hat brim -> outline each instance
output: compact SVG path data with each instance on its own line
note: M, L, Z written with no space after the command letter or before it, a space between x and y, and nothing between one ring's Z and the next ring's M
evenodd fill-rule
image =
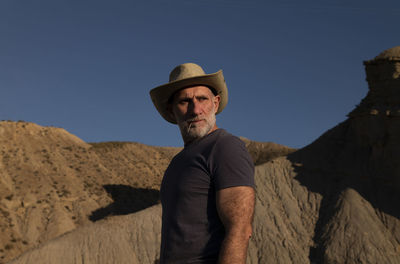
M177 124L176 120L172 118L168 112L168 102L171 96L176 92L182 89L193 86L202 85L210 87L214 89L217 94L221 98L218 109L216 113L217 115L224 109L227 104L228 100L228 93L226 84L223 76L222 69L217 72L212 74L207 74L188 78L175 81L159 86L155 88L150 91L150 96L155 107L162 117L167 121L174 124Z

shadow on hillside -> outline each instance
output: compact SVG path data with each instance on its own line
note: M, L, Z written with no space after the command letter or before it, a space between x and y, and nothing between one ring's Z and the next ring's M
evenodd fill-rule
M107 206L93 211L89 218L93 222L100 220L108 216L119 215L124 215L137 212L147 208L158 203L159 201L159 191L151 189L135 188L125 185L105 185L103 186L106 191L112 198L114 202Z
M353 189L375 209L400 219L400 206L397 205L400 198L399 184L395 181L396 177L397 159L391 158L386 159L379 156L374 156L370 146L357 144L355 140L347 140L346 144L341 145L338 139L351 137L344 137L348 132L349 120L337 126L333 129L327 132L317 140L308 146L291 154L287 155L287 159L291 162L296 175L295 179L302 185L306 187L309 191L321 194L322 196L318 219L314 231L314 237L315 247L310 248L309 256L311 263L323 263L325 250L324 235L327 231L327 226L339 209L340 205L338 204L344 191L348 189ZM361 202L359 206L365 206Z
M390 215L400 220L400 208L397 201L400 201L400 193L394 187L389 184L383 184L378 181L362 179L352 175L342 175L329 172L307 170L308 163L303 163L303 166L299 167L293 166L297 175L295 179L299 181L301 185L305 186L309 191L318 193L322 195L321 205L319 211L318 219L314 228L314 235L313 240L316 246L310 247L309 258L311 263L324 263L325 252L326 250L324 241L326 240L325 234L327 230L329 223L337 212L338 208L338 201L340 201L342 193L347 189L353 189L359 194L377 210ZM300 161L296 159L291 159L291 155L287 158L295 163ZM362 203L360 206L364 206ZM353 221L351 219L347 221Z
M296 173L296 179L304 186L311 191L323 195L322 206L333 207L336 203L338 197L344 190L349 188L353 189L372 205L373 207L394 217L400 219L400 206L397 205L400 200L400 182L397 177L399 169L397 155L392 153L393 157L386 158L375 155L369 146L359 146L351 141L344 146L337 145L331 138L343 129L339 126L333 128L331 134L326 133L329 137L318 140L306 147L286 156L290 160ZM349 125L345 122L342 126Z

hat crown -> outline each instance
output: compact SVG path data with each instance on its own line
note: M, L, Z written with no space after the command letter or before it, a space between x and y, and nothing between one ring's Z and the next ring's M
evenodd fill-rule
M194 63L186 63L179 65L172 70L169 77L169 82L177 81L180 80L184 79L198 76L205 75L205 73L203 69L198 65Z

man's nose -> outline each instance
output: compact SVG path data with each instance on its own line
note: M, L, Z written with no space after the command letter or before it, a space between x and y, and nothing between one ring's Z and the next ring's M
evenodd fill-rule
M195 115L200 115L202 111L202 109L201 104L197 101L196 100L192 102L191 107L191 112Z

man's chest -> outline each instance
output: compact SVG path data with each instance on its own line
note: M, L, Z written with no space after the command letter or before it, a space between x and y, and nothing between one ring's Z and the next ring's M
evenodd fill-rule
M175 199L188 195L192 196L199 195L206 195L212 186L212 174L205 158L200 155L190 155L188 156L178 157L171 162L165 173L162 181L161 190L162 199L166 198L170 199L175 197Z

